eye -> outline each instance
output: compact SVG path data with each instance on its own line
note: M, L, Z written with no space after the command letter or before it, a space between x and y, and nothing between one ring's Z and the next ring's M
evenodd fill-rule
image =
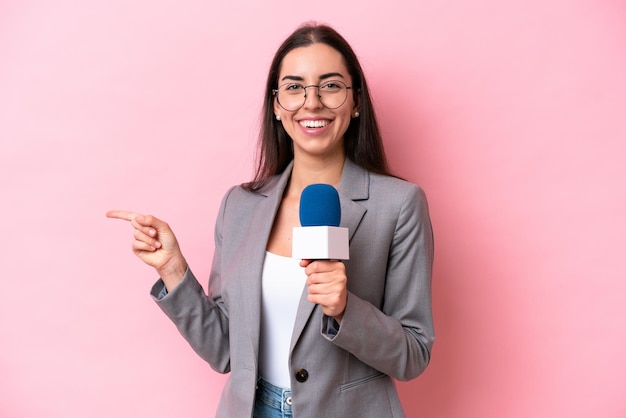
M320 86L320 90L322 90L328 92L336 92L342 89L343 88L343 84L339 82L335 81L329 81Z
M289 83L282 86L283 90L289 93L299 93L303 91L304 91L304 87L300 84L296 83Z

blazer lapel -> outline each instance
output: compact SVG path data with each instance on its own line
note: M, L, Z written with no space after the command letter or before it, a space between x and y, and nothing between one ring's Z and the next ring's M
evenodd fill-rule
M291 174L292 167L291 163L278 178L259 191L263 197L255 207L249 217L254 220L254 227L250 228L249 235L246 239L247 243L246 250L242 251L242 260L247 259L248 266L246 270L253 280L245 280L239 281L242 287L241 292L242 297L241 304L246 307L245 314L246 324L249 330L250 341L257 364L258 358L260 335L261 302L262 284L262 275L267 243L276 214L281 202L284 190Z
M350 160L346 159L339 188L339 192L341 207L341 221L340 225L349 229L349 237L352 238L358 227L366 212L366 208L357 202L363 200L369 199L369 172L358 166Z

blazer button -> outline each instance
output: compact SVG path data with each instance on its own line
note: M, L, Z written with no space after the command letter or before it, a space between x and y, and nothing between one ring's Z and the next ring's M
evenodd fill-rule
M296 373L295 372L295 377L297 381L302 383L307 381L309 376L309 374L307 370L305 369L298 369Z

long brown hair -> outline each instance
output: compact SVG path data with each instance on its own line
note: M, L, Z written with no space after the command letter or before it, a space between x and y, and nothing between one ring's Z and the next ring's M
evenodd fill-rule
M294 157L291 140L280 122L276 121L273 108L274 96L272 90L277 88L278 79L283 58L293 49L322 42L340 52L344 59L351 78L355 102L360 104L359 117L352 120L344 136L344 145L346 156L360 166L370 171L382 174L389 174L389 171L378 125L364 74L356 55L345 39L330 26L310 23L300 27L287 38L278 49L271 64L266 85L261 128L257 153L257 165L254 179L242 186L250 190L258 190L266 184L272 176L282 173Z

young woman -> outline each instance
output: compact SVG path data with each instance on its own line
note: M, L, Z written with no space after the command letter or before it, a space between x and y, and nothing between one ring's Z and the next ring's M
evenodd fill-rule
M229 189L221 204L215 226L215 251L207 296L190 270L168 225L157 218L126 211L110 211L107 216L130 221L134 229L133 252L161 275L151 292L155 300L174 323L196 352L220 373L230 373L218 410L217 417L404 417L393 379L408 380L420 375L429 362L434 335L431 311L431 273L433 258L433 238L425 195L418 186L389 175L378 128L363 71L351 47L333 28L321 25L304 25L285 40L273 59L267 81L258 165L254 181ZM327 183L338 189L341 205L341 226L350 229L350 258L347 262L291 259L291 238L293 227L299 226L298 208L302 190L312 183Z

